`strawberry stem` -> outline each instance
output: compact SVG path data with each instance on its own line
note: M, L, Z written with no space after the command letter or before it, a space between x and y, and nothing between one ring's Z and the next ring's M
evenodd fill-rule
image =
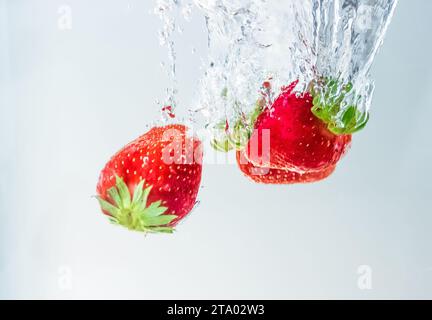
M169 215L165 214L168 208L161 205L161 201L157 201L147 205L147 200L152 188L152 185L144 189L144 185L145 181L143 180L136 186L132 197L127 186L121 177L116 176L116 185L108 190L108 195L112 203L99 196L97 198L103 211L109 214L111 222L125 227L130 230L148 233L174 233L174 228L168 225L178 217L175 215Z
M312 113L318 118L327 124L327 128L333 133L337 135L345 135L354 133L364 128L369 120L369 115L367 111L359 111L358 104L361 97L354 92L352 83L341 84L341 82L332 78L323 78L317 81L312 81L309 86L309 90L313 98L313 102ZM350 96L352 102L348 104L348 96Z

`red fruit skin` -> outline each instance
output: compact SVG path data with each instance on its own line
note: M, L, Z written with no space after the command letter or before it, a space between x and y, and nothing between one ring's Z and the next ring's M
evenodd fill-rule
M246 157L244 151L237 151L237 164L246 177L257 183L268 184L296 184L317 182L330 176L334 171L337 166L334 165L320 171L301 173L285 169L273 169L254 166Z
M248 150L251 150L253 141L258 143L258 152L248 152L248 158L254 165L278 169L294 170L299 172L320 171L333 166L337 163L350 147L351 141L351 135L336 135L329 131L325 123L319 119L312 113L313 101L312 96L308 93L300 94L292 91L297 83L293 83L283 91L270 108L266 108L257 119L254 131L248 145ZM262 133L265 129L270 130L270 155L262 158Z
M107 194L108 190L116 184L115 175L122 177L132 195L137 184L144 178L145 182L144 187L153 186L148 198L147 204L160 200L168 209L165 214L175 215L179 217L169 225L174 226L190 212L195 205L201 181L202 167L202 143L196 138L188 137L186 133L188 128L183 125L169 125L164 127L155 127L124 147L112 157L101 172L97 188L97 194L106 201L113 203ZM168 135L164 139L164 133L179 133L175 138ZM169 155L168 159L172 164L165 163L166 155Z

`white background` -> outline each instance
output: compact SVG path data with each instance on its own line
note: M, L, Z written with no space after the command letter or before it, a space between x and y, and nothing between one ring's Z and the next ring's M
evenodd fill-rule
M158 46L157 31L161 23L152 12L153 1L89 0L0 0L0 298L140 298L147 299L186 298L432 298L431 206L432 154L431 131L432 105L432 45L430 41L432 2L428 0L401 0L386 40L373 68L377 86L369 127L355 136L352 149L333 176L322 183L300 186L265 186L249 183L234 165L205 166L199 206L173 236L144 236L111 226L101 214L93 196L100 168L116 150L146 130L146 126L159 116L154 100L162 97L168 81L158 63L166 57L166 50ZM178 42L181 101L185 107L194 102L206 37L203 19L196 13ZM72 9L72 30L58 29L59 9L65 3ZM372 273L372 289L360 290L358 267L368 265ZM199 51L192 56L192 47Z

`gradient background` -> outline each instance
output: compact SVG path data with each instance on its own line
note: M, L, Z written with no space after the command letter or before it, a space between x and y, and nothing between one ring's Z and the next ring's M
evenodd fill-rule
M159 47L157 36L160 20L152 14L153 1L95 0L0 0L0 298L139 298L145 299L270 298L432 298L432 209L431 167L432 69L431 63L432 0L401 0L384 45L372 69L377 87L368 128L355 136L353 148L330 179L318 184L299 186L265 186L249 183L233 165L210 165L205 168L199 206L173 236L145 236L114 227L100 214L98 204L92 199L100 168L116 150L146 130L146 126L159 115L155 100L162 97L168 80L158 64L166 55L166 49ZM179 61L180 101L185 107L193 103L200 74L200 57L205 55L206 36L202 19L196 13L178 42ZM64 3L72 8L72 30L58 29L59 7ZM358 285L358 267L368 265L372 273L372 289L363 291Z

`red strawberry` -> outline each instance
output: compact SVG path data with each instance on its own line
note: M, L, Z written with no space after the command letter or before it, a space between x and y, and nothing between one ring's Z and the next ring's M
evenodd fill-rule
M97 195L103 212L110 217L110 221L136 231L170 233L174 231L174 226L192 210L195 204L200 185L202 169L202 143L196 138L187 136L187 128L183 125L170 125L162 127L155 127L134 141L130 143L114 155L101 172L97 188Z
M337 135L329 131L327 124L318 118L312 113L313 103L312 96L308 93L299 94L294 91L297 81L286 87L270 108L266 108L257 118L252 136L247 146L249 151L247 156L251 163L256 166L274 169L293 170L299 172L321 172L334 167L350 146L351 140L351 135ZM269 133L270 143L269 154L263 154L262 150L263 132ZM251 152L254 148L257 152Z
M336 167L335 165L320 171L301 173L295 171L284 169L273 169L255 166L249 161L247 159L244 151L237 151L237 162L240 169L244 174L254 182L268 184L288 184L309 183L318 181L326 178L333 173Z

